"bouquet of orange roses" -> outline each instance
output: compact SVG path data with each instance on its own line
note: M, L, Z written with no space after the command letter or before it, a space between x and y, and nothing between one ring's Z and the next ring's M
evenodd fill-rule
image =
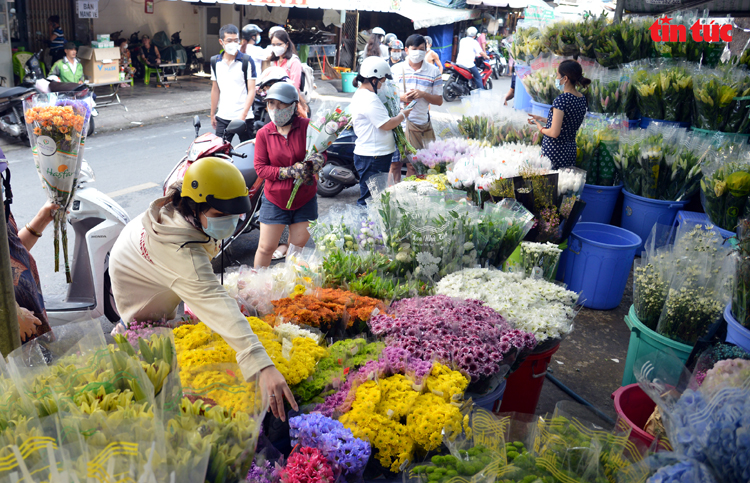
M61 207L54 216L55 271L59 271L59 252L61 235L67 283L72 283L68 259L66 218L68 209L71 203L82 163L87 126L90 118L90 110L86 98L90 94L58 93L33 95L24 100L24 115L36 168L50 202Z

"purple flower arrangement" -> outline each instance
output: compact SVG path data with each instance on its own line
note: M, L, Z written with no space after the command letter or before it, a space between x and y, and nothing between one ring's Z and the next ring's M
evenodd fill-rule
M278 481L278 473L268 460L266 460L259 465L258 466L254 460L245 480L254 483L274 483Z
M293 446L299 444L304 447L309 447L318 449L332 465L335 470L340 470L344 476L353 476L361 474L369 459L371 452L369 443L353 436L352 432L337 421L318 413L313 413L290 418L290 435Z
M420 150L413 156L412 163L419 174L427 174L428 169L433 169L439 173L445 173L448 164L452 163L459 159L466 157L470 157L478 153L481 149L477 143L471 143L466 139L452 138L439 141L434 141L428 145L425 149Z
M391 309L391 315L377 315L371 319L370 323L373 334L384 337L388 345L387 349L401 348L413 357L425 361L437 360L446 364L452 364L470 376L473 382L491 376L499 371L502 362L520 351L534 349L537 340L533 334L513 329L499 313L476 300L459 300L440 295L431 297L407 299L394 303Z
M349 411L354 400L357 387L373 377L382 378L398 374L403 374L412 378L416 384L422 384L424 380L430 373L432 369L432 361L419 359L404 348L388 346L381 351L378 361L370 361L357 371L350 373L348 379L339 391L327 397L324 403L317 405L314 411L331 418L335 412L344 413Z
M137 347L139 338L148 339L153 334L159 331L159 329L166 328L171 328L170 324L164 320L159 321L133 321L128 324L128 329L125 335L132 346Z

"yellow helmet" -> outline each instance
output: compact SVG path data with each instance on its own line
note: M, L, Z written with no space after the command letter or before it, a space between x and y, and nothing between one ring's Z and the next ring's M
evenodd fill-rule
M211 207L223 213L230 214L242 214L252 211L251 204L249 198L249 192L244 179L239 169L228 161L215 157L206 157L195 162L186 170L180 196L189 198L198 203L206 203Z

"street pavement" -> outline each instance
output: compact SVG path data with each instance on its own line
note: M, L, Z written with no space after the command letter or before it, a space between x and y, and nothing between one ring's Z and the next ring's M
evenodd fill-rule
M96 174L95 187L118 202L131 218L145 211L151 201L161 196L161 185L167 175L184 154L194 136L192 115L200 113L205 132L210 123L207 116L209 88L208 81L197 79L185 84L183 88L174 87L167 89L142 86L122 95L121 100L129 107L127 112L120 106L101 108L97 123L97 132L87 139L85 157ZM550 364L550 372L613 418L614 416L610 394L620 386L629 333L622 320L631 302L632 289L628 288L621 307L612 311L582 311L577 318L575 331L561 346ZM10 163L15 200L11 210L21 226L32 219L46 198L34 166L29 147L2 137L0 144ZM53 272L53 244L51 228L31 251L37 261L45 299L62 299L67 289L64 274ZM243 236L230 250L226 261L228 265L243 264L252 265L258 234L254 232ZM313 113L322 106L348 105L351 95L338 93L331 83L317 80L318 88L311 106ZM571 399L546 380L537 412L554 412L556 402ZM323 214L335 204L355 203L358 196L358 186L346 190L334 198L319 198L319 213ZM431 110L433 122L441 122L461 114L461 102L442 105ZM511 83L508 77L495 82L490 105L499 107ZM105 318L101 318L102 328L107 335L113 326ZM69 234L71 251L75 241L71 230ZM591 419L595 418L585 411L580 415Z

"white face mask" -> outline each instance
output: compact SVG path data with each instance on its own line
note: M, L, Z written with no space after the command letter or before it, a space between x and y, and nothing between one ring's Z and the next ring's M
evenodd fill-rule
M255 43L256 45L260 44L261 40L261 35L258 34L255 39Z
M410 49L408 53L409 60L414 63L420 63L424 60L426 53L426 51L414 49Z
M280 57L286 52L287 48L285 45L275 45L277 46L272 46L272 50L274 54L278 57Z
M122 48L123 51L128 49L128 44L124 44L123 43Z
M224 48L225 52L229 55L236 55L239 49L239 44L236 42L227 42L225 43L224 44Z

